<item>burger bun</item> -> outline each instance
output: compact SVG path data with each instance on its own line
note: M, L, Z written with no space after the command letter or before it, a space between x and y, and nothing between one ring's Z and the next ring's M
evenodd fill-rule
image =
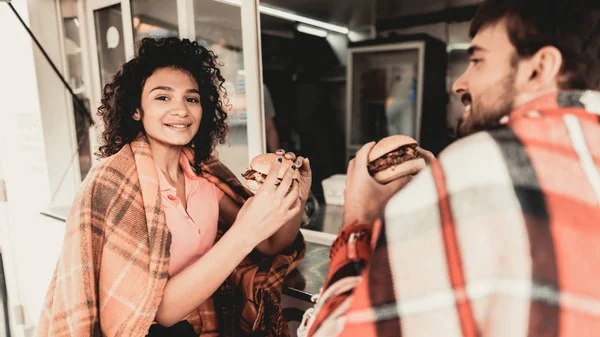
M395 150L403 146L412 145L416 145L418 144L416 140L408 136L400 135L393 135L382 139L375 145L371 149L368 156L368 161L371 162L381 157L386 154Z
M293 161L283 158L272 153L267 153L256 156L252 159L250 163L250 169L254 170L262 174L266 175L270 172L271 166L274 163L280 158L282 158L283 162L278 173L278 178L282 179L286 171L286 168L294 165ZM255 193L260 187L263 183L252 179L246 179L246 182L248 189ZM299 179L299 171L295 170L293 173L293 179Z
M246 180L246 183L247 187L251 192L256 193L260 187L263 184L255 180Z
M422 157L417 159L413 159L400 164L392 166L382 171L375 173L373 177L376 181L382 184L386 184L396 179L409 175L414 175L418 173L426 167L426 162Z

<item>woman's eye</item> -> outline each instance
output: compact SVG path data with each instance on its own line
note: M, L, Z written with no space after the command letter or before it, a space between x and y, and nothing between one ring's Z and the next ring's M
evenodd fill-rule
M477 58L471 58L470 61L473 65L475 65L481 62L481 59Z
M187 102L192 103L197 103L200 101L196 98L187 98Z
M156 97L156 100L167 101L169 98L166 96L160 96Z

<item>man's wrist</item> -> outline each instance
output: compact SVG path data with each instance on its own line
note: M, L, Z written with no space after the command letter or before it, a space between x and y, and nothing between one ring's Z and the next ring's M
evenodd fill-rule
M372 232L371 225L357 223L353 221L352 225L344 227L336 239L332 244L330 251L330 266L328 274L326 278L325 286L328 286L338 278L348 276L355 276L360 274L364 265L369 259L371 252L370 244ZM345 268L350 265L357 266L357 269Z
M344 225L349 225L355 222L362 224L367 224L372 225L375 221L380 215L379 207L372 207L375 206L365 202L366 203L351 202L344 205Z
M340 246L345 246L348 244L354 244L358 241L364 240L368 242L370 238L372 232L372 228L371 224L364 224L354 221L350 225L343 228L336 239L332 244L330 253L330 257L332 257ZM352 257L348 256L349 257L352 259Z
M358 215L353 215L345 216L344 219L344 226L369 225L373 225L378 216L374 216L364 215L365 214L357 216Z

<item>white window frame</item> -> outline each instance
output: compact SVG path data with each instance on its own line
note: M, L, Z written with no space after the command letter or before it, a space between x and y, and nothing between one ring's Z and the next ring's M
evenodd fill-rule
M196 37L195 30L195 25L194 0L176 0L177 4L178 31L179 38L186 38L194 41Z
M82 69L84 85L84 95L89 101L89 111L95 125L98 125L98 118L95 110L97 107L95 104L94 92L92 89L92 81L90 61L90 54L88 36L89 26L85 9L85 5L83 0L76 1L77 11L77 17L79 21L79 38L81 42L81 53ZM64 25L62 15L61 0L55 0L59 25L60 39L61 48L64 52L62 59L63 76L67 79L70 77L65 45ZM73 99L69 93L65 91L69 102L68 111L70 122L69 127L72 128L71 133L74 135L73 140L73 148L78 148L78 143L77 132L75 124L75 112L73 108ZM97 137L93 125L88 131L90 146L90 153L93 159L97 141ZM77 165L77 174L78 182L82 180L79 167L79 160L74 160L72 165Z
M261 30L260 23L259 0L246 0L242 2L241 9L244 58L244 67L246 79L247 124L248 144L248 149L249 161L257 155L266 152L263 94L262 61L260 32Z

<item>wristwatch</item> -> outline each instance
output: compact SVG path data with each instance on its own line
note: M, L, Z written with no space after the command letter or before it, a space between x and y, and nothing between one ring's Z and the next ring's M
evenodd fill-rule
M367 224L357 224L356 222L352 224L344 227L332 245L330 252L330 257L333 261L336 255L340 252L345 251L346 259L352 261L357 261L368 257L370 249L369 245L372 232L372 226Z

